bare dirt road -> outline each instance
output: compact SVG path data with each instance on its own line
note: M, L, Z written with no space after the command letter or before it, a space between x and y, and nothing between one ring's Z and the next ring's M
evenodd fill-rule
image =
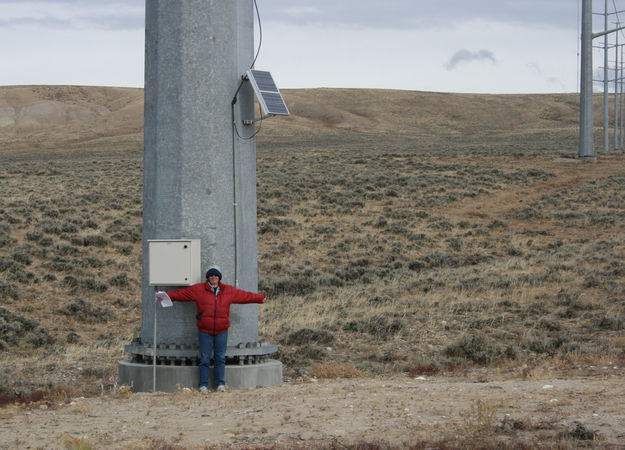
M342 448L359 444L378 445L382 448L422 447L437 443L446 448L521 445L532 447L539 444L571 448L590 446L594 448L625 448L625 387L623 375L618 368L604 367L596 376L567 379L550 378L491 381L480 379L462 381L433 377L400 377L389 379L347 379L323 381L286 382L282 386L203 395L193 390L174 393L120 393L113 396L74 399L68 402L6 407L0 411L0 448L244 448Z

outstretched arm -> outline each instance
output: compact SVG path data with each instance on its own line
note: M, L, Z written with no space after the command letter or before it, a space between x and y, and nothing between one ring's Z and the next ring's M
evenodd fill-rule
M173 291L166 291L167 295L174 301L186 302L189 301L195 301L196 299L195 290L193 285L189 287L180 289Z
M267 296L260 294L246 291L233 287L231 294L231 303L241 304L252 303L257 303L261 304L265 302Z

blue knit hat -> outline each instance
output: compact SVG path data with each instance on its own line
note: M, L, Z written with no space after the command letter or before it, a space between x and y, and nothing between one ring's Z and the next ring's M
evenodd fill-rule
M207 280L210 275L217 275L221 281L222 278L222 275L220 270L218 266L214 265L210 267L206 274L206 278Z

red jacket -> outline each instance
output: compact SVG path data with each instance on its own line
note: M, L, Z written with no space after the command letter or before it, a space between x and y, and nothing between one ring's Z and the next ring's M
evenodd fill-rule
M197 309L196 324L201 331L211 334L217 334L227 331L230 325L229 316L231 303L241 304L250 303L263 303L266 297L261 294L253 293L238 289L233 286L219 283L219 290L217 296L215 295L207 280L207 282L195 284L187 288L166 292L171 300L183 302L190 301L196 302Z

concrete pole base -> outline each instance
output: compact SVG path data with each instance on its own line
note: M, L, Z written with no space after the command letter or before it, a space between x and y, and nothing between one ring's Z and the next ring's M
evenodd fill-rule
M282 362L275 360L269 360L264 363L248 365L226 365L225 374L225 382L228 387L236 390L280 385L282 381ZM199 371L198 366L176 366L156 365L156 391L165 392L175 392L183 388L197 389L199 381ZM130 386L133 392L153 392L153 366L151 365L133 363L127 360L119 360L118 365L118 374L119 384Z

